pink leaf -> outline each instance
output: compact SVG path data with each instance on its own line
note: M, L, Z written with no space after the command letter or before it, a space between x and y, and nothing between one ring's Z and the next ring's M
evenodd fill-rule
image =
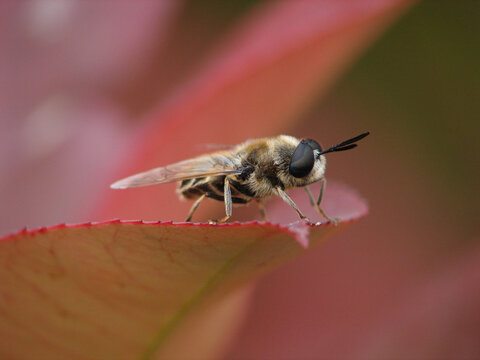
M111 222L65 226L23 232L0 240L0 334L3 344L0 348L0 357L21 359L38 358L101 359L135 358L150 359L155 355L165 359L201 357L211 358L219 355L241 318L250 291L244 286L250 281L305 252L297 242L305 244L306 239L314 246L331 234L343 228L347 222L334 226L297 223L293 226L254 222L217 225L183 223L128 221ZM343 217L354 220L365 214L366 207L355 195L339 191L337 195L341 203L356 211Z

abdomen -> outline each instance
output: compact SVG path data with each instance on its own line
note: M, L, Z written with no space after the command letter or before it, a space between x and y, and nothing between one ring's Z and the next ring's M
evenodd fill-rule
M179 194L180 198L192 200L197 198L204 194L208 197L218 201L224 201L224 187L226 175L221 176L215 176L191 179L184 180L178 183L177 193ZM230 185L232 197L232 202L238 204L245 204L249 202L255 197L255 193L250 190L247 186L233 176L229 176Z

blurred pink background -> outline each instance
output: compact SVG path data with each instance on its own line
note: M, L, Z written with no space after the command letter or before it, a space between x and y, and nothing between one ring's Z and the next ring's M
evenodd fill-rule
M370 215L313 251L262 279L253 296L248 315L223 357L227 359L383 359L387 358L456 359L480 359L480 255L478 217L480 200L478 156L480 152L478 50L480 6L475 2L424 1L414 5L409 1L249 1L230 3L219 1L105 1L52 0L6 1L0 5L0 235L8 234L21 228L115 218L182 220L190 204L177 202L172 186L115 193L107 186L118 177L204 152L199 143L234 143L252 137L284 133L315 138L327 146L369 129L373 133L354 151L329 156L328 179L350 185L369 201ZM222 209L212 203L199 211L200 217ZM248 210L241 210L237 218L248 218Z

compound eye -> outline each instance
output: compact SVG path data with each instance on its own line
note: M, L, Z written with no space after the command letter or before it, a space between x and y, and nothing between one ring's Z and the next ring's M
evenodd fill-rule
M303 141L307 144L314 150L319 150L317 151L322 152L322 149L319 143L314 140L310 139L305 139L301 141Z
M296 149L292 157L289 167L289 171L291 175L297 178L301 178L307 176L311 171L314 165L315 160L314 157L313 150L305 140L302 140Z

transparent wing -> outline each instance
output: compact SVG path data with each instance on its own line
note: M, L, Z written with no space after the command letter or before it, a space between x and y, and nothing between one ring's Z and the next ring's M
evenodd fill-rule
M114 189L122 189L145 186L182 180L186 179L210 176L219 175L236 174L240 174L242 170L236 169L232 161L226 156L216 155L218 156L206 156L183 161L166 166L152 169L120 180L109 186Z

